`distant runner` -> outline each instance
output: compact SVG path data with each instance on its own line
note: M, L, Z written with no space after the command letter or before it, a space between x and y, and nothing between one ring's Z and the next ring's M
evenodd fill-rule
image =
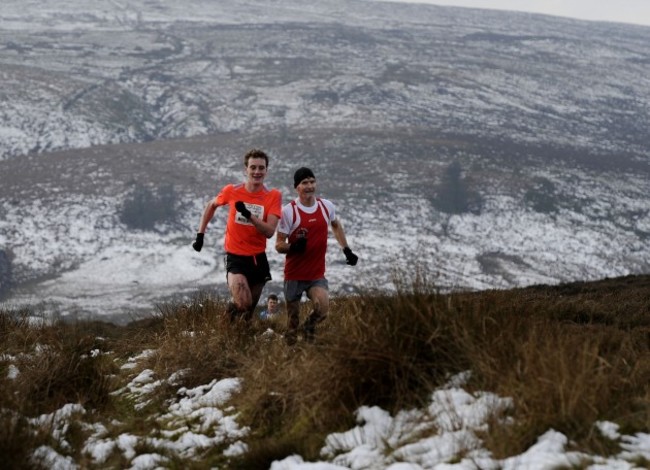
M259 318L262 320L270 320L276 318L279 314L279 300L277 294L270 294L267 298L267 307L259 313Z

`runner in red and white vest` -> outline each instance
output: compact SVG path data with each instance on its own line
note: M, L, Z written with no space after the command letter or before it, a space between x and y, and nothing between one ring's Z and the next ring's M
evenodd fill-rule
M294 173L294 184L298 197L283 207L276 237L276 251L286 254L284 273L284 293L288 317L288 331L285 338L289 344L295 344L299 329L299 308L303 292L311 300L313 309L303 325L302 330L304 338L309 341L313 340L316 325L325 319L329 311L329 291L328 282L325 276L325 260L330 226L338 244L342 247L348 265L355 266L359 258L349 248L343 227L336 214L336 208L330 200L316 197L316 179L312 170L303 166Z

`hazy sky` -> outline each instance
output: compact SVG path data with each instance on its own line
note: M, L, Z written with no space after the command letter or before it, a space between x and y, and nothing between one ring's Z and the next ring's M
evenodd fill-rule
M609 21L640 24L650 26L650 0L388 0L392 1L400 1L412 3L427 3L441 5L448 5L479 8L509 10L523 11L591 20Z

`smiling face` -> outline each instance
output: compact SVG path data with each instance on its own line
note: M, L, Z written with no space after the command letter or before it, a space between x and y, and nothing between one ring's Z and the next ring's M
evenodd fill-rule
M245 169L247 177L247 183L255 186L263 184L265 177L267 173L267 166L265 158L250 158L247 163L246 169Z

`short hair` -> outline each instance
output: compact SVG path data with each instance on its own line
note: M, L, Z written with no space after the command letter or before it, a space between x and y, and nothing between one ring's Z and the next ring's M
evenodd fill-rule
M278 296L275 294L270 294L269 296L268 294L267 301L270 300L276 300L276 301L278 300Z
M244 163L247 168L250 159L253 158L263 158L265 161L266 166L268 167L269 159L268 155L263 151L259 149L253 148L246 153L244 157Z

